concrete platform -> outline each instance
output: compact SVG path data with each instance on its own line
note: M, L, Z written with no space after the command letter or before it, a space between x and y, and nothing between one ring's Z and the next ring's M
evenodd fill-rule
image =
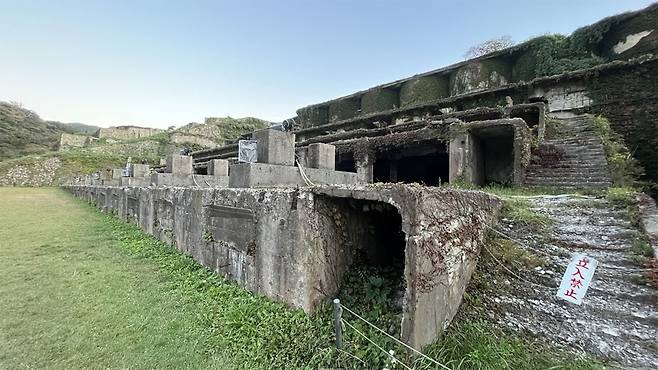
M170 173L155 173L151 175L150 183L156 186L185 186L208 187L227 187L229 184L229 176L192 175L182 175Z
M309 186L302 177L299 167L261 163L240 163L230 166L230 177L229 186L237 188L301 186ZM315 185L350 184L355 184L359 183L357 173L303 167L303 170L311 182Z
M151 178L149 177L122 177L120 180L120 186L138 186L142 187L151 185Z

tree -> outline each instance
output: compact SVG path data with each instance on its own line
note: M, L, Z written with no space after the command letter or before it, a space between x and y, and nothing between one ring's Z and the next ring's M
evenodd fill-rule
M500 50L504 49L513 45L514 43L509 35L505 35L500 37L491 39L484 42L480 44L474 46L469 49L464 56L466 60L467 59L475 58L484 55Z

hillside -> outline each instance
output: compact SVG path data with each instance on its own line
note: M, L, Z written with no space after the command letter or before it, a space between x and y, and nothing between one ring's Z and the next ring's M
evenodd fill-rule
M95 139L83 147L58 149L61 133L87 134L98 129L94 126L77 123L69 124L42 120L37 114L16 104L0 102L0 186L47 186L61 184L71 177L85 175L101 169L124 166L129 156L133 162L144 162L154 165L159 164L160 158L185 148L195 150L219 146L237 139L243 134L269 126L269 122L251 117L238 119L229 117L217 118L207 118L204 123L191 123L176 129L171 129L151 136L127 140L117 140L109 138Z
M25 109L18 105L0 101L0 161L26 155L44 153L56 149L57 144L62 133L74 133L75 129L62 123L42 120L35 112Z
M74 132L82 134L93 135L100 127L92 125L89 125L81 123L67 123L64 125L68 125Z

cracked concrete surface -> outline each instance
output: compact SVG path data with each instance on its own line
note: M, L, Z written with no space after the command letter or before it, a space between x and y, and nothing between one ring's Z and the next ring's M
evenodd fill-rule
M626 218L624 212L616 209L604 199L573 196L538 196L528 198L534 210L550 217L553 221L551 238L544 238L533 233L528 233L524 226L505 219L499 224L499 230L524 244L523 248L543 257L546 262L545 267L538 267L523 275L531 284L518 284L520 288L496 297L487 297L502 308L498 322L514 330L526 331L544 338L549 342L577 354L589 353L606 361L611 365L626 368L658 369L658 290L641 279L644 267L636 264L630 257L629 249L638 232ZM573 305L556 297L557 288L571 256L575 252L584 253L598 260L599 264L582 306Z

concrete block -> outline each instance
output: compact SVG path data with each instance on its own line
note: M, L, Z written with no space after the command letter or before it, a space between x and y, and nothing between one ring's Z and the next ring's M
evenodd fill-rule
M193 159L191 156L177 155L172 154L167 157L166 173L169 173L179 175L189 175L193 174Z
M211 159L208 163L207 171L208 175L219 176L229 176L229 164L228 160L220 159Z
M174 186L197 187L227 187L229 184L229 176L193 175L181 175L169 173L155 173L151 175L150 183L156 186Z
M333 145L321 143L316 143L308 145L307 156L307 166L311 168L335 170L335 146Z
M129 176L132 177L146 177L149 172L149 165L147 164L130 164L129 169Z
M287 132L270 129L254 132L252 138L257 141L257 159L258 163L264 163L290 166L294 165L294 151L295 135Z
M238 188L266 187L287 186L309 186L301 175L299 167L267 164L263 163L239 163L231 166L231 174L228 186ZM324 169L304 168L304 171L309 180L315 185L342 184L358 184L358 174L351 172L335 171Z
M112 169L112 179L119 180L122 176L123 178L123 169L119 168L121 169Z
M122 177L120 180L120 186L137 187L147 187L151 185L151 178L149 177Z

